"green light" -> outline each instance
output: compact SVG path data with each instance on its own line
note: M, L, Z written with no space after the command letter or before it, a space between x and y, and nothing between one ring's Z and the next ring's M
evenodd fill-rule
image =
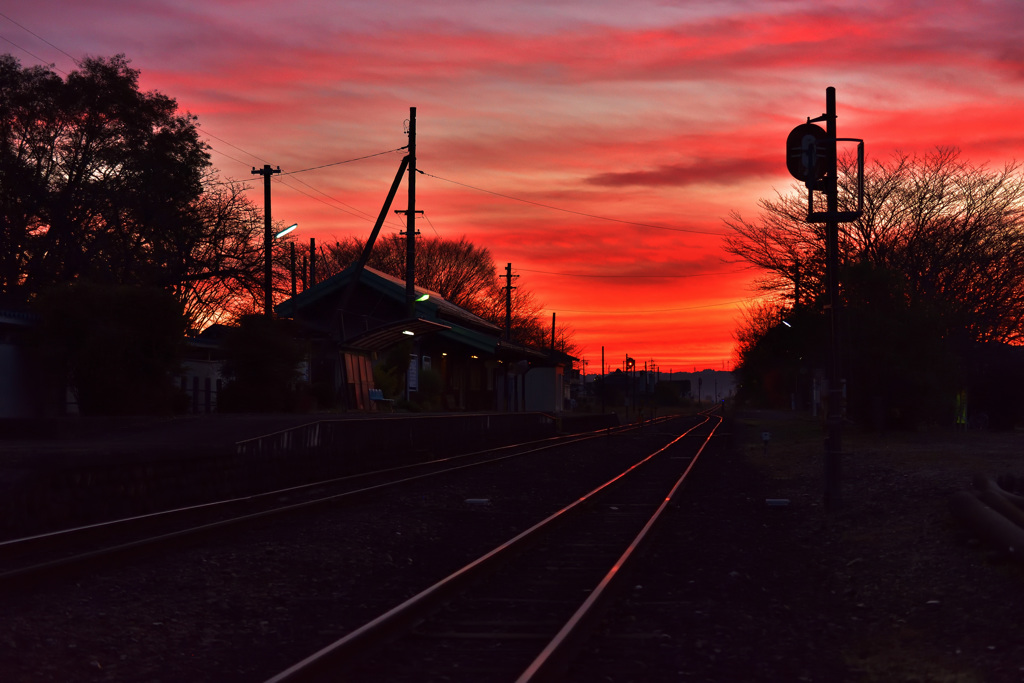
M417 299L416 297L415 302L421 302L425 301L429 299L429 294L422 294Z

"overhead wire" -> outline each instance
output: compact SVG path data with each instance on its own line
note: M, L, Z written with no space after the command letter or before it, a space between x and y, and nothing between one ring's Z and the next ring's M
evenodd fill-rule
M77 66L81 66L81 61L62 49L36 33L0 11L0 16L53 48L57 50L69 58ZM3 39L30 55L42 63L46 63L44 60L6 38ZM68 75L62 69L61 73Z
M43 64L47 64L45 60L32 52L4 36L0 36L1 39L18 49L32 57L39 62ZM54 65L55 70L56 69L66 76L68 74Z
M284 172L280 175L291 175L330 167L367 159L400 151L408 148L408 145L398 148L341 161L321 165L295 171Z
M433 224L426 212L423 212L422 216L426 220L437 237L441 238L439 233Z
M480 192L548 209L595 219L648 228L695 234L719 235L723 233L639 222L587 213L543 203L478 187L443 177L417 169L420 174ZM293 175L384 155L407 149L408 145L351 159L281 173L280 176ZM77 64L81 63L64 50L4 14L0 11L0 16L39 39L68 57ZM309 188L357 212L353 213L340 207L333 207L352 215L373 220L372 216L331 197L304 182ZM264 163L269 163L260 157L231 143L199 126L203 133ZM39 61L45 61L5 38L3 39L29 54ZM214 151L241 164L246 163L219 150ZM309 197L277 177L273 179Z
M314 187L304 180L296 178L295 181L304 185L312 191L325 197L329 202L319 197L314 196L296 187L275 174L273 182L282 184L292 190L326 205L360 219L374 221L375 217L334 197ZM292 175L296 173L342 164L392 153L407 148L402 147L347 160L287 173L280 173L281 176ZM260 161L267 164L266 160L211 133L206 128L199 128L204 134L219 141ZM214 151L240 164L247 166L252 165L223 152L210 146Z
M595 219L647 228L695 234L718 235L723 233L686 228L667 226L615 218L573 210L474 186L417 169L419 173L438 180L502 198L548 209ZM374 220L373 216L335 198L300 179L295 179L311 190L327 198L330 202L310 194L286 182L281 177L272 179L305 196L360 219ZM612 278L684 278L740 272L749 268L734 271L672 275L572 274L519 268L524 272L531 272L569 277ZM345 160L282 173L281 176L289 176L385 155L408 149L406 145L398 148ZM737 301L699 306L665 309L633 310L621 313L630 315L659 312L671 312L743 303L758 298L754 297ZM80 60L0 11L0 16L65 55L77 65L81 64ZM199 130L205 135L264 163L266 160L212 133L199 125ZM47 61L7 38L0 36L3 40L42 63ZM249 164L210 145L210 149L239 164L249 166ZM606 309L597 311L557 309L564 312L618 314ZM424 212L424 216L436 236L441 237L429 217ZM67 75L64 71L54 66L61 73ZM544 306L542 310L554 310Z

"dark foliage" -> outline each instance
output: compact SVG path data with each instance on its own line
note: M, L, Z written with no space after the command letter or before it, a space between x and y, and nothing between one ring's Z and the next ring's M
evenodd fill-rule
M1024 338L1024 178L1016 164L993 170L964 163L955 150L943 149L922 157L900 156L868 166L865 178L865 212L858 221L840 226L840 274L842 311L838 333L850 415L872 426L915 426L932 422L952 424L955 395L971 383L968 367L979 345L1020 343ZM761 216L751 223L736 215L728 224L734 231L726 240L726 250L763 270L760 288L772 297L753 309L737 333L740 378L744 397L780 408L807 394L810 372L828 376L830 327L826 310L823 225L806 223L806 191L800 188L795 194L761 202ZM840 168L841 204L854 200L855 170L848 161Z
M64 80L42 66L23 69L13 57L0 55L0 222L0 289L10 297L26 300L49 286L78 279L121 284L155 284L178 275L178 231L189 226L191 205L201 193L203 169L210 165L204 144L199 140L194 117L177 114L175 101L158 93L143 93L138 90L138 75L122 54L110 59L88 58Z
M238 326L229 328L225 340L226 359L222 373L229 378L219 395L218 408L223 412L289 412L295 410L299 402L297 367L302 359L302 348L286 328L287 322L258 315L249 315L241 318Z
M40 296L38 308L42 322L36 331L39 352L45 363L44 375L58 386L70 386L77 398L80 413L87 415L115 415L169 413L180 403L180 397L171 380L179 365L183 335L183 322L178 303L168 293L156 288L78 284L51 288Z
M250 310L262 294L262 218L237 184L221 184L211 172L206 144L200 141L196 117L178 112L176 101L162 94L138 90L139 73L122 54L109 58L88 58L64 79L46 67L22 67L11 55L0 55L0 299L14 305L30 303L46 288L79 280L105 284L157 286L175 294L194 328L200 329L232 309Z

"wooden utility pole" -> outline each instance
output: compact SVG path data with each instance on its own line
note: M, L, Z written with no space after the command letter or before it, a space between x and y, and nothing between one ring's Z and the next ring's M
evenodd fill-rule
M513 277L518 277L518 275L513 275L511 263L507 263L505 276L506 282L505 291L506 289L506 296L505 336L506 341L511 341L512 315L512 290L515 288L511 285Z
M291 281L291 295L293 298L297 296L297 275L296 270L297 262L295 242L293 240L290 244L290 259Z
M415 316L415 245L416 231L415 224L416 208L415 204L416 168L416 107L410 107L408 142L408 204L406 214L406 235L407 239L406 262L406 295L407 311L410 318Z
M268 317L272 316L273 312L272 281L272 246L274 238L271 225L271 178L273 174L281 173L280 167L273 170L269 164L260 169L253 168L251 173L263 176L264 182L264 206L265 210L264 253L264 314Z
M842 407L842 389L841 385L839 311L841 303L839 295L838 252L838 208L836 94L834 86L826 89L826 110L825 114L826 132L831 142L827 147L827 174L825 178L826 210L828 217L826 221L826 275L830 305L831 345L831 366L829 388L827 427L828 435L824 463L825 486L824 505L827 511L837 510L841 503Z
M309 286L312 287L316 284L316 247L315 238L310 238L309 270Z

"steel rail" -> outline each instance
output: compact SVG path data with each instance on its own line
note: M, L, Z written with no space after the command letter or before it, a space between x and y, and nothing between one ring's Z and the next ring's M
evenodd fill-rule
M91 550L0 572L0 585L6 585L76 565L84 565L105 558L262 519L371 494L390 488L474 467L491 464L604 436L609 433L623 433L643 426L634 423L613 428L606 428L580 434L553 437L481 450L410 465L399 466L300 485L253 495L87 525L23 538L0 542L0 553L24 552L24 548L34 545L66 541L79 535L127 527L199 512L208 512L231 505L253 503L291 493L362 479L429 467L536 444L540 446L481 460L430 471L321 497L262 510Z
M622 480L634 471L712 419L703 412L704 421L694 425L667 443L607 481L473 561L398 605L269 679L264 683L294 683L315 680L328 675L338 662L355 657L391 634L399 631L412 620L425 613L444 599L506 558L513 550L517 550L536 540L541 533L549 530L573 512L592 502L596 496ZM659 508L666 506L672 493ZM693 467L694 456L686 471ZM678 488L678 481L672 492Z
M597 586L544 649L519 677L515 683L535 683L552 679L571 654L572 646L578 642L587 626L593 619L600 605L609 598L611 585L621 576L621 570L630 560L640 545L642 545L692 470L698 459L722 422L722 417L716 416L719 421L711 431L671 490L638 534Z

